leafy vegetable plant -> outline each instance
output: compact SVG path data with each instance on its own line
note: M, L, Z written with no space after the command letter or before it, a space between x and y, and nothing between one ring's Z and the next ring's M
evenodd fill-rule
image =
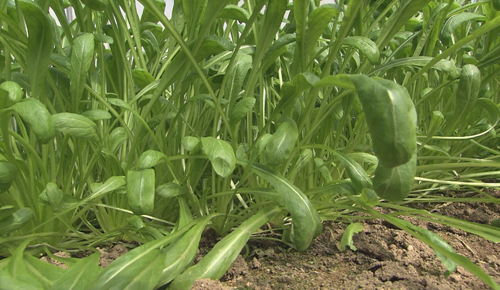
M139 287L151 289L167 285L173 289L188 289L197 278L220 278L250 238L271 220L283 234L283 243L304 252L322 229L321 220L351 222L341 244L355 250L351 235L362 230L355 213L382 218L429 244L447 267L447 276L460 264L496 290L499 285L468 259L458 254L436 234L415 226L396 216L409 216L450 225L499 243L499 227L471 223L412 208L409 204L421 202L440 203L458 200L439 192L499 187L484 180L498 179L497 125L499 120L499 32L500 16L498 1L386 0L340 1L325 4L318 0L241 0L174 0L171 18L165 15L166 2L160 0L1 1L0 150L0 251L1 287L122 289ZM95 250L96 245L124 240L142 244L103 269L97 267L98 253L81 260L66 259L67 271L34 259L42 252ZM199 263L191 265L202 234L207 225L223 237ZM483 198L468 198L460 202L500 202L482 191ZM64 9L74 10L75 19L68 19ZM382 214L373 207L384 207L390 214Z

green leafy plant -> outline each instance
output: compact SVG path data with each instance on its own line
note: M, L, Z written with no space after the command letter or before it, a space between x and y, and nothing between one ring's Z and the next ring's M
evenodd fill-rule
M341 244L355 250L351 235L361 230L356 213L384 219L430 245L451 274L459 263L496 290L499 284L433 233L414 226L395 216L408 216L453 226L498 243L500 234L498 227L475 224L412 208L412 202L452 202L459 199L437 193L450 189L472 190L499 185L483 181L498 178L497 126L499 119L499 25L498 1L445 1L417 0L337 1L334 5L315 0L242 0L175 0L171 18L165 17L165 1L141 0L142 15L135 0L38 1L20 0L2 2L0 39L2 49L0 99L0 256L1 279L11 288L28 286L43 288L158 288L168 283L171 288L188 289L197 278L220 278L247 242L269 220L283 232L283 243L304 252L322 229L321 220L352 222ZM121 239L142 244L101 271L96 265L99 253L78 261L66 260L69 271L43 264L31 255L54 250L80 251ZM203 230L208 226L224 237L197 265L191 265ZM460 202L500 202L483 192L484 198L468 198ZM76 19L68 21L63 10L71 7ZM79 269L85 269L90 274L73 278ZM386 208L391 214L381 214L374 206ZM29 275L26 267L40 269Z

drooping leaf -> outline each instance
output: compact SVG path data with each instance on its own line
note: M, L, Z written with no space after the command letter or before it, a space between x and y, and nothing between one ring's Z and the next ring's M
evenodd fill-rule
M391 168L386 168L380 162L377 167L373 181L373 186L375 191L379 196L381 198L386 199L392 202L397 202L401 201L408 196L413 186L413 185L416 172L417 160L416 152L407 163Z
M363 229L363 224L359 223L351 223L344 231L344 232L341 239L341 248L344 252L346 248L348 245L351 250L356 251L357 249L354 245L352 238L355 234L361 232Z
M247 22L250 17L248 11L243 8L239 6L230 4L231 5L226 5L223 10L219 13L218 17L220 18L227 19L233 19L243 23L243 22Z
M339 6L334 4L324 4L319 7L313 11L308 15L307 34L305 38L306 54L310 54L317 43L319 38L322 34L327 26L331 21L335 15L337 15L341 10Z
M194 150L199 143L200 143L200 139L190 136L184 136L182 139L182 146L183 146L185 150L190 151Z
M227 177L232 174L236 165L236 157L233 149L230 144L223 140L218 139L211 137L205 137L201 139L204 152L206 153L216 173L222 177Z
M289 157L292 151L296 144L298 137L298 131L297 126L294 121L290 119L285 119L279 126L276 132L272 136L267 143L266 147L265 152L266 159L268 163L275 166L283 164Z
M82 113L83 116L91 120L92 121L107 120L112 118L110 117L112 117L110 113L106 111L98 109L92 109Z
M270 183L280 195L280 197L277 201L285 206L285 208L292 214L292 232L291 239L298 251L303 251L307 249L312 241L312 239L320 233L322 228L318 213L309 200L302 191L291 183L279 173L258 163L252 165L251 170L256 174Z
M231 70L228 73L226 77L228 78L225 84L225 88L224 92L225 96L229 101L229 107L231 110L229 113L230 119L233 112L233 108L236 101L241 91L243 83L252 64L252 57L249 55L239 53L235 59L235 63Z
M117 189L126 184L126 182L124 176L113 176L108 179L104 184L91 184L92 195L91 196L92 199L102 196L107 193L111 192Z
M366 37L360 36L350 36L343 39L343 45L353 46L359 50L362 54L366 56L366 57L371 64L378 64L380 57L380 53L378 48L375 42Z
M352 75L350 77L355 85L365 113L367 123L373 142L373 149L379 160L382 165L388 168L394 167L408 162L415 151L416 147L416 115L415 108L405 88L391 81L385 80L378 80L372 79L363 75Z
M55 281L53 289L61 290L68 289L76 290L80 290L88 289L88 286L94 281L97 276L103 269L99 265L99 260L101 253L97 252L87 257L82 259L77 262Z
M207 254L195 265L190 267L180 275L168 286L172 289L189 289L196 280L205 278L220 279L240 253L241 250L247 242L251 235L271 218L281 210L277 207L269 207L258 212L244 222L233 231L216 244L211 251Z
M161 185L156 189L156 193L161 196L165 198L169 198L178 196L182 196L184 189L182 186L174 182L170 182Z
M48 143L55 135L55 125L52 116L46 108L41 102L37 100L32 98L28 98L16 104L12 107L17 114L28 124L33 131L40 142L44 143Z
M247 114L251 112L253 108L256 101L256 99L252 97L248 97L241 100L231 109L229 116L229 121L233 124L234 124L242 120Z
M96 131L97 127L95 123L88 118L82 115L70 113L60 113L52 116L53 120L55 124L55 128L62 133L71 135L75 137L97 142L99 138Z
M340 153L336 153L337 157L338 157L345 168L348 174L356 189L360 192L365 188L372 188L372 183L368 175L362 167L355 161L348 156Z
M452 16L445 22L443 27L441 31L441 38L446 44L451 42L452 35L455 30L463 24L472 21L486 21L486 16L480 14L467 12L463 12Z

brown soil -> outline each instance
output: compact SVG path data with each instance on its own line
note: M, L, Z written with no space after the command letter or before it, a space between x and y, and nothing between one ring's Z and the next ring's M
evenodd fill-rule
M445 278L443 273L447 270L430 248L419 240L381 220L369 220L364 223L363 231L354 235L353 240L357 250L340 251L340 241L346 225L342 223L324 222L324 232L316 238L309 249L303 253L298 252L279 243L263 239L250 240L248 249L242 251L246 258L240 255L220 281L205 279L197 281L192 288L196 290L269 289L488 289L489 287L476 277L459 266L456 272ZM496 281L500 284L500 246L475 235L450 227L411 218L410 222L438 234L454 248L456 252L467 257L480 267ZM469 204L454 203L440 206L436 211L441 214L484 224L490 224L492 220L500 218L500 204ZM100 265L104 267L123 253L127 252L127 248L122 245L115 245L99 250L102 254ZM200 254L195 261L196 263L218 240L213 230L206 230L202 238Z

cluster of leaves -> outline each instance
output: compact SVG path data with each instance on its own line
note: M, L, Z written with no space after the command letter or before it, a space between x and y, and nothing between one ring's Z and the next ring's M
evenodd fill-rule
M452 273L458 263L495 288L499 286L471 261L457 254L438 236L395 217L409 215L459 228L499 243L500 230L494 226L479 225L407 207L405 203L458 201L435 193L451 189L477 190L499 185L480 181L498 177L497 124L499 120L500 17L498 1L383 0L345 1L323 5L317 0L242 0L175 0L171 19L166 18L164 0L140 0L143 12L138 14L138 3L128 0L19 0L2 2L0 40L2 48L0 100L0 255L11 256L0 261L0 278L7 289L27 286L42 288L153 288L168 284L172 289L188 289L195 279L221 277L252 235L270 220L283 232L283 242L301 251L306 250L315 236L321 232L321 220L353 221L357 212L384 219L428 243ZM39 261L30 255L52 250L79 251L119 239L143 243L102 271L97 265L99 253L78 261L64 258L68 271ZM225 237L197 264L191 267L202 233L208 225ZM355 222L347 230L341 245L355 248L350 237L361 227ZM484 198L467 198L459 201L500 202L484 193ZM63 9L71 7L76 18L69 22ZM393 214L382 215L374 206L387 207Z

